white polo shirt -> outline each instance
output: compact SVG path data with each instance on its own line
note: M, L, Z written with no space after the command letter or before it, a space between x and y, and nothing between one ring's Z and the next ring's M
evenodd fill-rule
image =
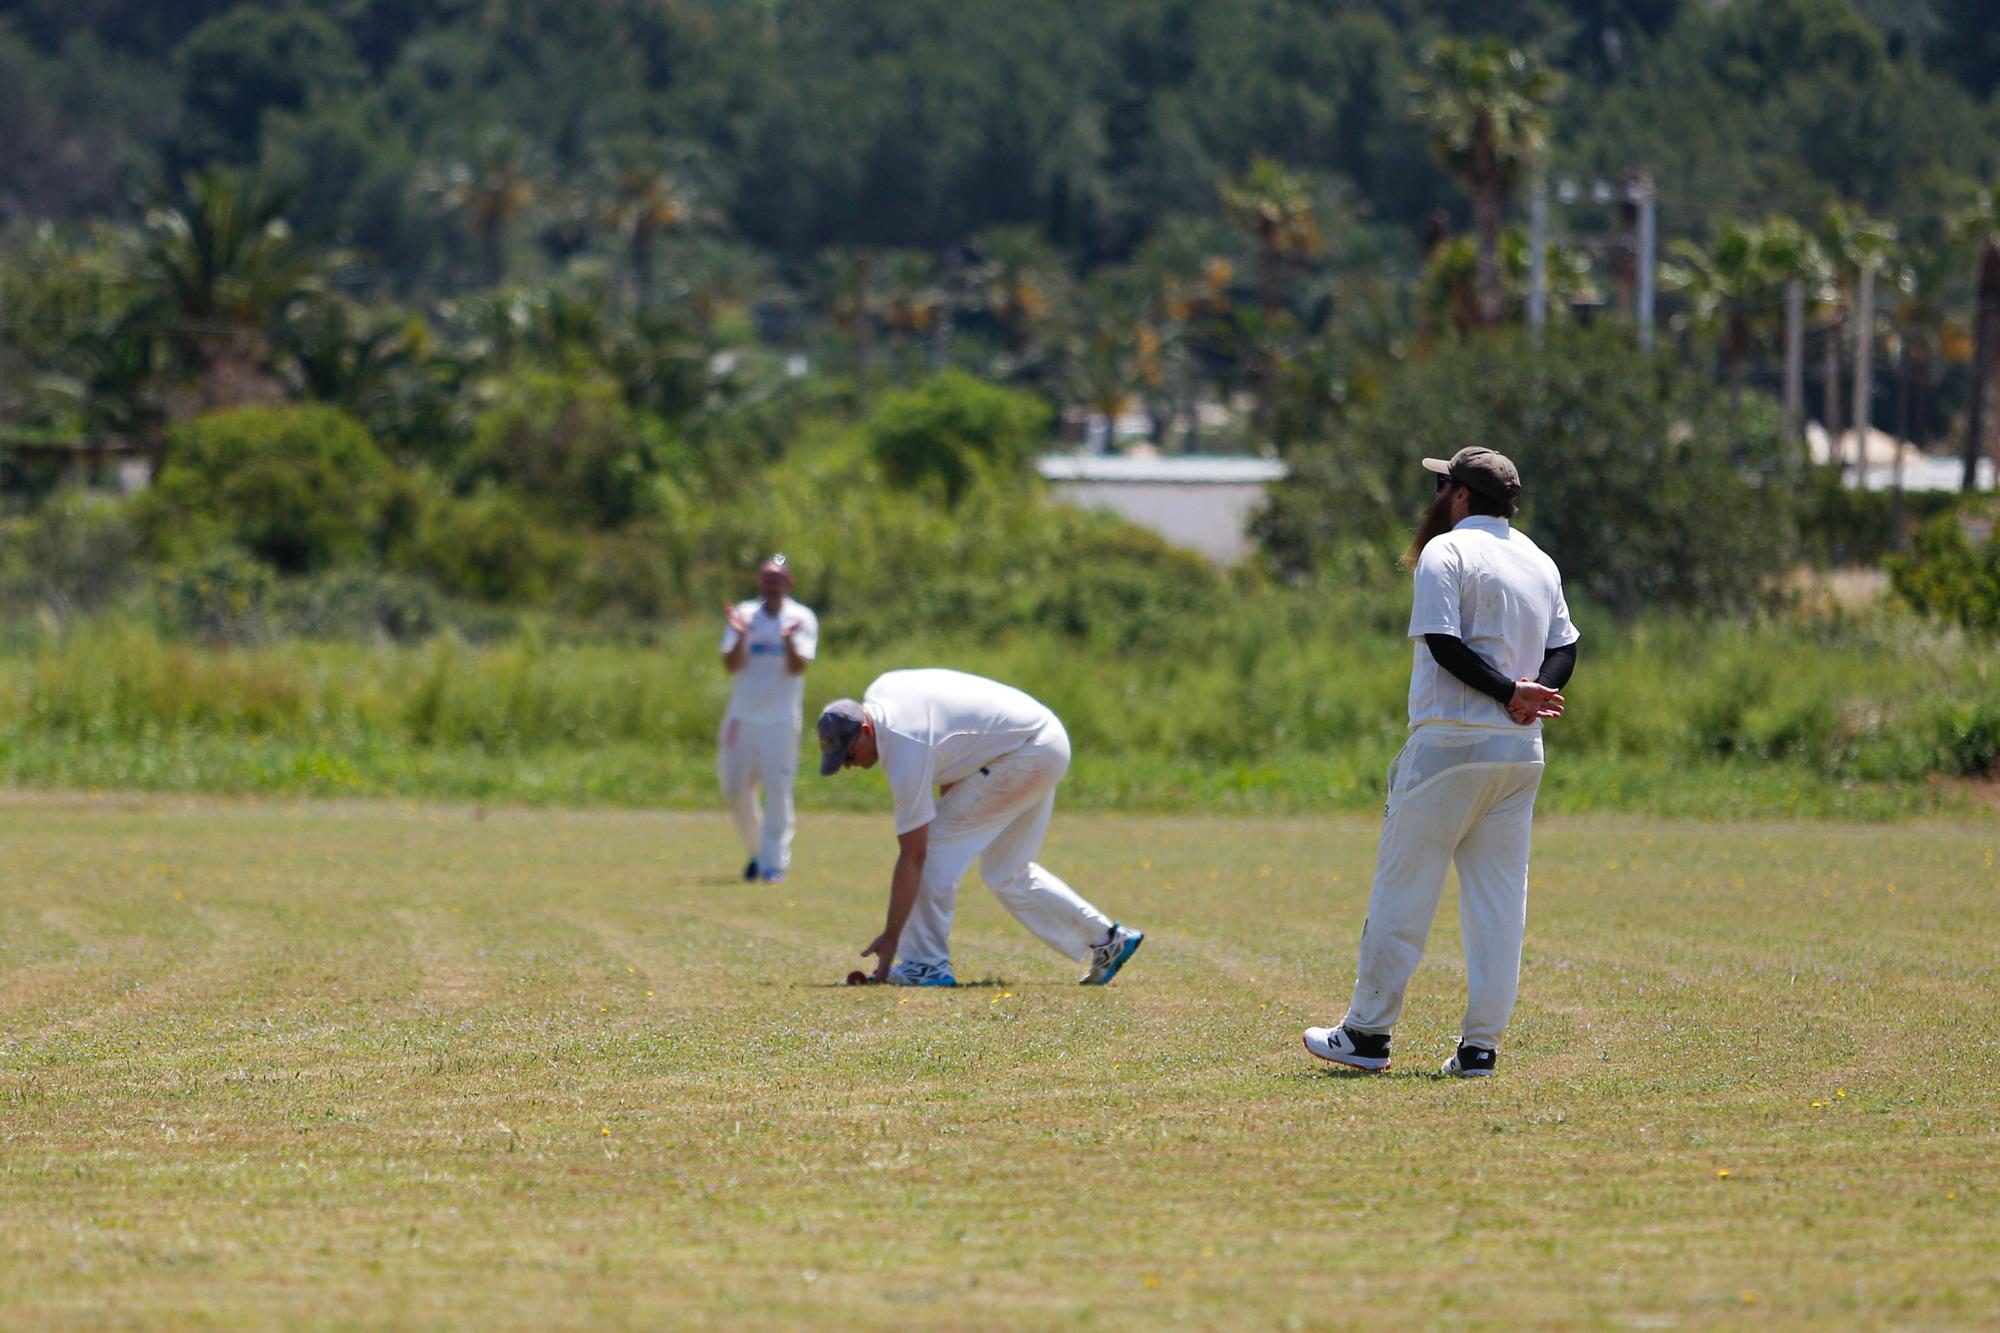
M963 780L994 760L1017 751L1058 720L1048 708L1020 690L976 675L945 669L911 669L884 673L863 695L862 706L873 727L880 762L895 803L895 830L898 836L928 825L936 818L935 788Z
M1426 545L1417 564L1409 636L1416 640L1408 705L1410 730L1436 724L1528 731L1512 721L1499 701L1463 683L1436 663L1422 637L1433 632L1457 636L1509 680L1533 679L1547 651L1575 643L1581 635L1571 622L1556 564L1526 536L1500 517L1470 516Z
M736 605L747 620L748 654L741 669L734 674L728 716L752 724L789 722L795 726L801 725L804 677L788 671L782 629L795 622L799 626L791 642L798 653L809 661L816 656L817 622L813 611L787 597L774 617L757 598ZM721 651L728 654L741 636L735 628L726 626L721 641Z

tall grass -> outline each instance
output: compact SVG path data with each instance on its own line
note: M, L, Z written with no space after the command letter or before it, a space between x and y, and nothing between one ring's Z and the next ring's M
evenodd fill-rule
M205 648L169 639L137 623L112 620L22 635L0 653L0 774L16 782L316 791L350 789L612 801L707 799L713 737L728 696L713 625L684 623L645 643L577 642L533 635L480 647L446 635L415 647L297 640L252 647ZM1115 640L1022 630L986 641L932 631L895 645L848 650L832 625L807 685L808 711L894 667L943 664L1010 680L1044 699L1065 719L1079 750L1079 777L1100 803L1170 806L1267 790L1278 804L1379 800L1379 771L1400 741L1411 650L1393 602L1361 596L1260 595L1134 648ZM1798 784L1879 784L1983 774L2000 764L2000 680L1985 644L1888 615L1733 623L1589 621L1567 716L1549 729L1552 759L1621 778L1652 809L1670 787L1766 772L1773 811ZM1574 804L1618 806L1603 791L1572 789ZM814 788L812 799L846 803L851 793Z

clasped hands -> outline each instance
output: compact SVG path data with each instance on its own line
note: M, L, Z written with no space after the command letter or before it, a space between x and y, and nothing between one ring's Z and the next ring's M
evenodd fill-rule
M1564 710L1564 697L1556 690L1532 680L1524 679L1516 682L1514 694L1505 707L1510 719L1522 726L1532 725L1537 720L1560 717Z

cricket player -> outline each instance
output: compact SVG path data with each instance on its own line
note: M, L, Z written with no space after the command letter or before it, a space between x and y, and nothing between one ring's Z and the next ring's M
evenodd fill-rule
M948 946L958 881L977 858L982 879L1006 909L1047 945L1090 966L1081 984L1107 985L1138 949L1145 935L1112 921L1035 860L1053 811L1055 790L1071 763L1070 743L1062 724L1048 708L1020 690L977 676L942 668L886 672L869 687L860 702L844 698L828 705L818 719L822 775L881 764L892 792L899 853L892 876L885 928L861 953L878 959L873 980L915 986L955 986Z
M794 585L792 567L784 555L776 553L758 566L759 598L725 607L726 625L721 642L722 665L733 677L731 700L720 731L718 768L721 786L749 858L743 879L781 882L789 866L794 829L793 787L797 768L802 717L804 674L816 655L818 625L813 611L788 596ZM761 783L765 806L760 813L756 787Z
M1389 1068L1391 1033L1435 915L1448 866L1457 866L1468 997L1457 1048L1441 1069L1447 1076L1490 1076L1516 998L1525 920L1533 807L1543 769L1542 722L1561 716L1577 640L1554 562L1511 524L1521 491L1518 473L1506 456L1472 445L1448 460L1424 459L1424 467L1436 474L1437 496L1417 530L1408 555L1416 575L1409 636L1417 641L1409 697L1409 739L1388 770L1389 793L1355 983L1347 1013L1334 1028L1307 1028L1303 1044L1318 1058L1370 1072Z

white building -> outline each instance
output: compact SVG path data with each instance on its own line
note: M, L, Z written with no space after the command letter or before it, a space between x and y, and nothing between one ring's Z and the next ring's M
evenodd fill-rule
M1036 464L1056 500L1081 507L1106 510L1154 531L1176 544L1194 549L1221 566L1237 563L1250 554L1254 545L1248 533L1249 521L1264 501L1268 486L1286 475L1285 465L1273 459L1214 456L1112 456L1081 454L1044 455Z

